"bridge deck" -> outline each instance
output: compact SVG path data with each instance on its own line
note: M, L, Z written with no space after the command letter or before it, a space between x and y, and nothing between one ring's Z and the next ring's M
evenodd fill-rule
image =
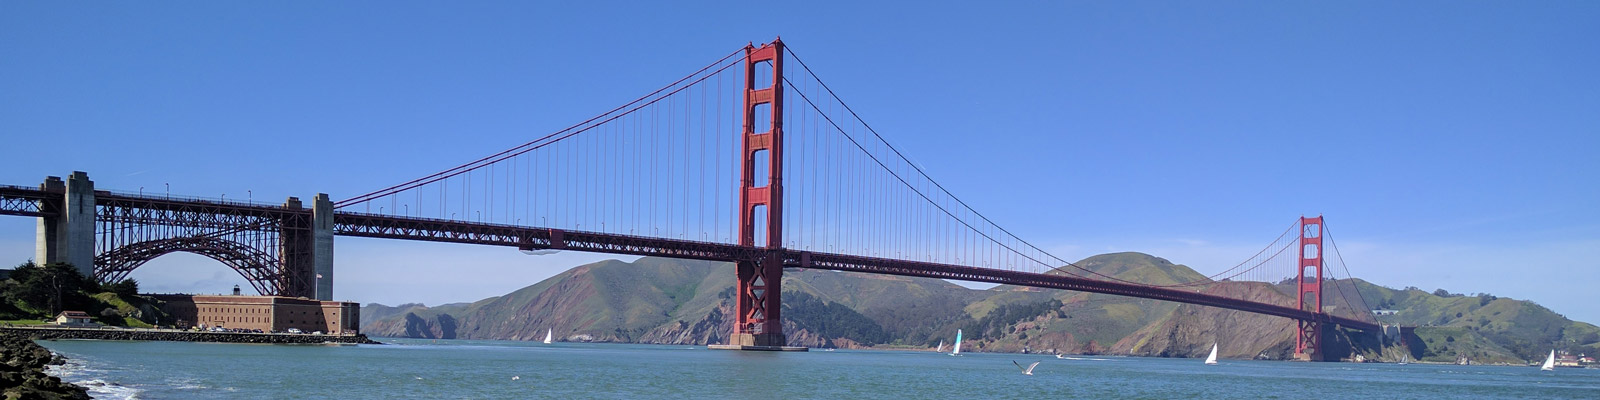
M347 236L507 246L526 250L549 249L718 261L761 259L769 250L723 243L684 240L421 218L401 217L340 211L334 215L335 235ZM1025 272L858 256L788 250L779 250L786 267L805 268L983 282L1117 295L1217 307L1308 321L1331 323L1355 329L1370 331L1380 329L1375 323L1277 305L1239 300L1182 289L1155 287L1063 275ZM170 198L162 196L102 193L96 198L97 204L273 218L306 218L311 210L246 203ZM59 195L34 188L0 185L0 215L45 216L37 207L37 201ZM213 224L224 224L231 221L221 219Z
M335 215L335 231L337 235L509 246L526 250L551 249L720 261L761 258L768 250L728 244L502 225L341 212ZM1043 288L1070 290L1144 298L1224 308L1301 320L1331 323L1366 331L1380 329L1375 323L1272 304L1245 301L1201 293L1191 290L1145 286L1064 275L1025 272L879 258L780 249L786 267L818 269L985 282Z

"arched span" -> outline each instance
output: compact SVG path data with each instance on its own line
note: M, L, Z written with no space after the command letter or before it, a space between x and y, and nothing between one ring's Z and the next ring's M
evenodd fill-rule
M151 260L170 253L183 252L198 254L219 261L240 273L260 293L266 295L281 295L278 279L279 263L275 256L254 248L236 242L209 237L182 237L138 242L120 247L96 256L96 277L107 282L121 281L136 268Z

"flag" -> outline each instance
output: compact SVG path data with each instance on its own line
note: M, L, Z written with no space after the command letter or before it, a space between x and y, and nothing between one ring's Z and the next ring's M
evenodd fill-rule
M322 279L323 277L323 275L321 274L316 274L316 278L318 279Z

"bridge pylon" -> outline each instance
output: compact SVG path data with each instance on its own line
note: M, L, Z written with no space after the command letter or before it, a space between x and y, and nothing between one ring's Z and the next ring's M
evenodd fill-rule
M1319 316L1323 316L1323 216L1300 218L1300 247L1296 281L1298 309L1306 311L1312 311ZM1297 320L1297 337L1294 357L1299 360L1310 361L1323 361L1322 342L1322 320Z
M788 347L780 316L783 266L782 216L783 206L783 45L780 39L760 46L746 45L745 52L743 119L741 142L741 175L739 195L739 246L762 247L767 250L760 259L736 260L737 285L736 289L737 321L728 345L716 348L752 350L805 350L800 347ZM770 65L770 82L757 82L758 74ZM757 126L762 118L770 121L768 126Z
M64 183L59 177L49 176L40 186L41 191L62 196L39 201L38 208L45 216L39 218L37 224L37 243L35 260L41 265L56 263L67 263L74 266L86 277L94 277L95 243L95 221L96 209L94 184L84 171L74 171Z

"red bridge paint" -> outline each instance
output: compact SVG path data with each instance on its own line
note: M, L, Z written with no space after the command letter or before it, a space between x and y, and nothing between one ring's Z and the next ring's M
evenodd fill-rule
M739 195L739 246L767 248L766 253L758 257L734 260L736 267L736 289L737 321L731 344L749 346L783 346L787 344L780 322L782 266L781 262L783 193L783 127L782 42L776 40L758 48L751 45L746 45L742 135L741 140L741 175ZM772 81L757 87L757 67L770 64ZM768 104L770 111L770 126L757 127L758 106ZM766 176L756 176L759 164L765 162Z

